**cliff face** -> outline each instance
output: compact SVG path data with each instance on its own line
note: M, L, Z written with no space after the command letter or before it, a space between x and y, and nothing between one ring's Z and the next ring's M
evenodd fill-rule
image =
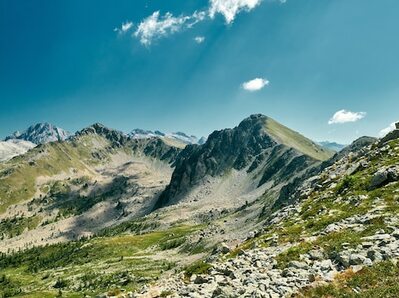
M239 171L245 170L250 175L258 177L260 185L271 181L276 184L303 170L317 161L316 157L323 149L304 137L279 124L272 119L263 115L252 115L241 122L237 127L213 132L203 145L188 145L177 158L176 165L170 184L162 194L155 208L162 207L178 199L197 185L207 176L216 177L224 174L233 169Z

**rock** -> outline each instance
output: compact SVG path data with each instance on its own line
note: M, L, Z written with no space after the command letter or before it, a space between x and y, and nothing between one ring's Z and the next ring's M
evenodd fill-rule
M306 263L297 261L292 261L289 263L289 267L295 268L298 269L307 269L309 267Z
M394 230L391 235L397 239L399 239L399 229L395 230Z
M355 273L356 273L362 270L363 268L363 266L361 265L355 265L351 267L351 268L354 274Z
M363 264L366 266L371 266L373 263L371 259L369 258L365 258Z
M333 267L333 265L330 259L326 259L326 260L321 261L319 265L321 269L321 270L326 271L328 271L332 269Z
M234 270L232 270L227 268L223 270L223 274L226 276L231 277L229 278L235 279L236 277Z
M363 264L365 259L366 259L366 257L360 254L351 254L349 260L350 265L361 265Z
M323 253L319 250L312 250L308 252L308 254L311 260L322 260L324 257Z
M396 181L399 179L399 175L398 172L396 168L389 168L387 169L381 169L376 172L373 176L370 182L369 189L372 190L383 186L389 183L390 182Z
M201 275L200 275L196 276L196 277L194 281L194 284L201 284L208 283L208 278L205 277Z
M221 253L226 254L230 252L231 250L229 246L225 243L222 243L220 247L220 249Z
M346 268L349 267L350 263L350 256L349 254L345 252L341 252L336 255L335 260L341 265Z
M378 261L376 262L383 260L383 256L382 255L379 251L372 249L367 252L367 257L373 261Z
M373 246L373 243L371 242L364 242L360 245L364 248L369 248Z

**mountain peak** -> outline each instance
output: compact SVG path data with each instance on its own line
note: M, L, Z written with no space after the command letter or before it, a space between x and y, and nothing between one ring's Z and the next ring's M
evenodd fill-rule
M192 135L189 135L185 133L180 131L172 133L165 133L158 130L153 131L137 128L131 131L128 135L133 138L136 139L150 138L157 137L174 141L177 141L185 145L190 144L199 144L199 140L196 136Z
M67 139L70 135L70 133L61 128L47 122L37 123L32 125L23 132L16 131L11 135L6 137L5 140L11 140L15 139L28 141L36 144L40 144L57 141L62 141Z
M77 138L78 137L83 135L87 135L96 134L102 136L107 139L113 143L117 145L121 145L125 143L126 142L128 138L123 132L110 128L109 128L104 125L100 123L95 123L87 127L76 133Z

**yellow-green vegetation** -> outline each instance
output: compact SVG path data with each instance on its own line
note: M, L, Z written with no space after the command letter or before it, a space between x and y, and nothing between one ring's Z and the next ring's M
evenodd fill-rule
M274 138L278 141L303 153L317 160L326 160L333 156L334 152L330 150L324 148L316 144L312 141L297 132L294 131L270 118L266 119L265 127L266 131Z
M247 241L227 256L234 257L242 249L247 249L254 244L267 247L277 238L279 244L290 243L294 245L285 252L277 256L278 267L285 268L290 261L298 260L300 255L306 253L310 250L323 248L327 256L332 258L337 253L349 247L355 247L361 242L361 238L373 235L378 231L384 231L389 234L392 230L390 226L389 218L399 213L399 182L393 182L385 186L373 190L369 189L371 178L375 172L384 167L399 164L399 139L389 143L395 154L388 154L388 150L383 151L371 159L367 167L363 168L351 175L347 175L324 184L329 177L322 174L319 184L324 186L314 191L309 195L301 200L300 211L294 215L286 217L280 224L268 226L263 235ZM382 206L385 214L377 215L362 223L363 230L358 231L348 228L323 234L322 232L330 225L355 216L361 218L377 206ZM317 235L317 238L311 237Z
M33 197L36 191L36 179L41 176L45 176L50 177L60 173L80 170L85 171L90 171L89 164L96 162L91 153L93 148L84 146L82 143L74 142L55 142L44 145L41 145L31 150L26 154L13 159L6 163L0 164L0 213L3 213L10 205L19 203L27 200Z
M365 298L374 298L378 297L385 298L395 298L399 297L399 266L389 261L385 261L367 268L363 268L360 272L354 273L350 271L342 274L334 283L304 290L296 296L299 297L327 298L334 297L338 298L342 297Z
M21 234L26 230L30 230L36 228L42 220L41 216L34 215L36 216L26 217L17 217L2 219L0 222L0 240L4 238L9 238L17 236Z
M208 273L209 269L212 268L212 265L201 260L199 260L184 268L184 272L186 277L188 278L195 274L204 274Z
M162 260L152 257L158 252L178 247L183 244L182 239L200 228L196 226L178 226L161 231L155 231L140 235L134 235L127 233L116 236L100 236L89 239L34 248L8 255L0 254L0 271L2 275L0 279L0 297L12 297L16 295L23 297L29 293L42 297L46 295L53 297L61 291L64 297L80 297L84 294L93 295L107 291L134 290L144 284L156 280L163 272L178 266L173 259ZM175 243L170 246L165 246L165 243Z

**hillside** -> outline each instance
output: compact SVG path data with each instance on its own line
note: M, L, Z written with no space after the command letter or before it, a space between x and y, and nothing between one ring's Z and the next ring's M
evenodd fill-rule
M253 115L243 120L237 127L213 132L202 146L191 145L186 147L178 157L170 184L162 194L156 206L161 207L177 203L183 200L213 198L213 203L217 200L227 207L234 203L231 194L232 187L238 204L242 204L246 200L252 201L267 191L277 191L284 184L299 175L308 168L333 155L333 153L322 148L308 139L280 124L270 118L263 115ZM223 191L228 197L225 201ZM240 200L240 196L245 196L246 198ZM222 183L226 187L221 189ZM223 183L217 181L222 179ZM201 193L206 192L206 196Z
M37 146L25 154L0 165L0 218L5 226L17 221L22 227L11 231L3 230L3 240L0 246L1 251L42 244L59 242L74 239L91 234L95 231L105 227L130 218L144 215L151 210L158 193L164 188L171 174L171 166L180 149L167 145L161 139L138 140L131 139L116 131L106 128L98 123L79 132L71 140L60 142L53 142Z
M329 153L305 138L263 115L253 115L240 123L236 128L213 132L203 145L189 145L183 150L169 145L161 138L133 138L97 123L85 128L66 141L40 145L25 154L0 165L0 196L2 204L0 227L0 271L0 294L7 297L79 297L83 294L90 297L388 297L396 297L399 293L395 285L399 269L394 263L399 257L399 227L397 194L399 190L399 140L396 130L380 140L364 136L326 160L320 158ZM165 201L165 193L174 195Z
M191 293L197 293L202 297L234 297L238 296L249 297L398 297L399 221L398 215L399 207L399 147L398 130L385 138L343 156L298 187L299 196L295 202L274 212L264 223L262 228L249 235L247 240L234 247L223 246L217 257L210 257L186 272L186 280L174 276L151 289L151 291L161 293L174 293L175 297L181 297Z

